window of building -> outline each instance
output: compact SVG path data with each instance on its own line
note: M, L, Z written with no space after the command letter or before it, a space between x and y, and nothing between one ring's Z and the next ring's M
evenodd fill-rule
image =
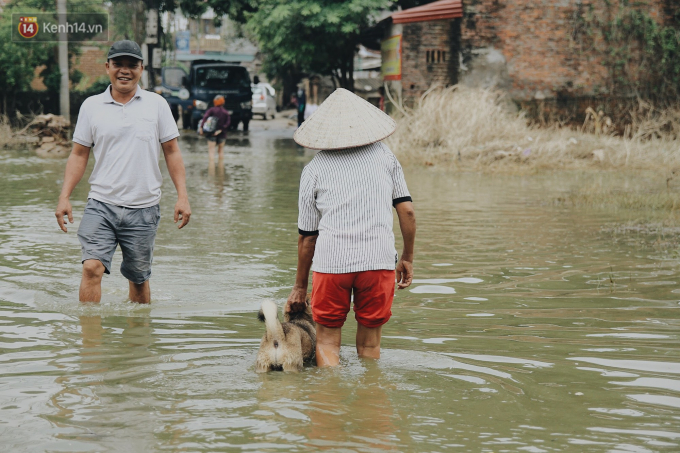
M442 63L446 62L446 51L442 50L426 50L426 61L428 64L435 63Z

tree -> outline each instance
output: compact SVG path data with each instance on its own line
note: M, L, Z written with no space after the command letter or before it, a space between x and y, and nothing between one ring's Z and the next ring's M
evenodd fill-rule
M16 74L16 84L0 86L0 94L3 104L3 113L7 114L14 109L14 99L18 92L29 90L31 81L37 75L42 77L48 93L60 93L61 75L58 62L56 42L11 42L11 19L12 13L56 13L56 4L54 0L13 0L6 6L0 19L0 63L0 77L4 78L6 73ZM89 0L68 0L68 13L101 13L105 12L101 5L94 4ZM70 62L80 54L81 42L68 42L68 57ZM70 82L74 85L80 81L83 74L71 67L69 78ZM42 70L39 74L35 74L35 69L42 66ZM7 107L8 100L12 107ZM12 58L5 57L8 53Z
M269 76L281 76L293 71L318 73L331 76L342 87L353 91L354 56L358 45L360 32L371 24L371 19L375 13L388 7L391 2L386 0L262 0L259 4L256 12L247 15L246 29L253 35L265 57L264 68Z
M40 11L34 9L14 6L6 6L0 16L0 78L3 82L0 86L0 95L2 112L3 116L8 114L8 101L12 103L17 93L28 90L35 74L35 68L47 63L53 55L54 42L38 43L12 42L12 12L28 13Z
M227 14L231 20L244 25L244 30L257 42L264 57L264 69L270 78L285 80L299 79L302 73L315 73L332 76L335 82L345 88L353 90L353 58L359 42L360 31L372 24L372 17L378 12L387 8L392 4L392 0L188 0L180 0L179 5L186 16L194 18L200 17L209 7L215 11L217 18ZM172 0L166 0L169 6Z

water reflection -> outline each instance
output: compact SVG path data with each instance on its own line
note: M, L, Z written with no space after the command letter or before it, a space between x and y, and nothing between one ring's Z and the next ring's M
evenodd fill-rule
M308 385L314 386L314 392L309 393L311 409L308 413L310 422L307 445L316 448L347 448L367 451L396 450L399 443L398 431L393 420L400 418L395 412L386 392L389 382L376 361L362 361L363 368L352 373L352 379L349 383L347 374L325 369L317 371L312 381Z
M81 358L81 368L80 372L83 374L98 373L102 373L106 371L105 365L102 365L102 344L104 332L102 325L102 316L80 316L79 319L81 328L82 342L82 347L80 352Z

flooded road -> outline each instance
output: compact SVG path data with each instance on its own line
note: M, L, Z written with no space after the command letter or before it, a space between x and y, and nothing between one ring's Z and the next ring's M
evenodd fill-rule
M677 252L646 246L641 240L613 241L601 226L626 220L633 214L555 205L551 201L574 187L582 176L565 173L539 176L489 176L404 167L418 217L414 285L395 296L392 321L384 327L383 358L377 362L358 360L352 344L356 323L349 317L338 370L307 368L301 374L255 374L253 365L263 327L255 318L261 301L270 297L282 305L294 282L297 238L297 191L301 169L314 155L294 145L291 130L261 129L228 139L223 171L208 171L206 143L187 136L182 141L193 213L190 226L178 232L171 218L176 194L165 169L161 223L157 237L150 307L126 303L127 283L119 273L120 253L115 256L111 275L104 278L102 304L80 305L77 295L81 267L76 232L89 188L83 180L72 197L76 221L64 235L53 217L66 161L39 159L24 151L0 151L0 345L0 437L4 451L50 452L251 451L532 451L680 451L680 269Z

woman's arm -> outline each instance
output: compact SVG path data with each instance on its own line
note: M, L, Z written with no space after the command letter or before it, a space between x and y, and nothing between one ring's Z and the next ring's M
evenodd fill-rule
M406 201L400 203L395 206L399 220L400 227L403 239L404 247L400 258L396 268L398 285L398 289L403 289L411 285L413 277L414 246L416 230L416 220L412 202Z
M306 302L309 274L314 254L316 242L318 235L304 235L300 234L298 241L298 261L295 285L290 293L285 310L287 312L294 312L303 311L306 307Z

